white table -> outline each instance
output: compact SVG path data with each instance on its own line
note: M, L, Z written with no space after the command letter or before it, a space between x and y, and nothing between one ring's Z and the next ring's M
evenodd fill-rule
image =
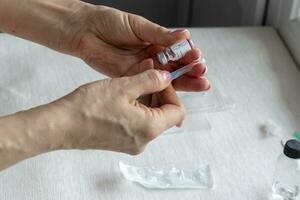
M135 158L121 154L101 151L61 151L44 154L22 162L0 173L0 199L29 200L77 200L88 199L149 200L188 199L219 200L225 199L238 200L264 200L268 195L271 184L275 161L281 150L278 138L263 138L259 130L259 125L267 119L277 122L286 136L295 130L300 130L300 73L285 46L276 32L271 28L212 28L208 29L190 29L196 45L202 49L209 63L209 76L223 93L232 98L236 105L236 109L226 112L208 114L208 118L213 128L210 132L160 137L149 146L145 153ZM14 112L51 101L71 91L81 84L104 77L86 66L81 60L58 53L38 45L0 33L0 115ZM167 162L202 164L210 164L213 168L216 184L214 189L210 191L194 190L148 190L126 180L121 175L118 169L119 160L131 161L135 159L147 163L158 165Z

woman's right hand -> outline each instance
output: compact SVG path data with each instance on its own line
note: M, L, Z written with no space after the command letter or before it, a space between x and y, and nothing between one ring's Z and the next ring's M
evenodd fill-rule
M25 111L3 117L0 117L0 170L8 167L24 159L43 153L55 150L66 149L98 149L122 152L134 155L142 152L149 142L160 135L165 130L176 125L180 126L185 116L184 109L171 85L170 73L166 71L159 71L154 69L150 69L137 75L103 80L98 81L84 85L80 87L70 94L54 102Z
M62 122L63 129L59 128L64 133L62 142L60 146L65 149L73 148L86 149L100 149L116 151L131 154L137 154L143 151L147 143L154 139L167 129L180 124L183 120L185 115L184 110L174 90L170 85L171 81L169 72L152 69L134 76L102 80L87 84L79 88L69 95L55 102L51 105L54 110L60 110L56 113L61 113L61 116L57 115L55 118ZM156 106L152 102L148 102L150 106L143 104L137 100L141 96L153 93L156 95Z

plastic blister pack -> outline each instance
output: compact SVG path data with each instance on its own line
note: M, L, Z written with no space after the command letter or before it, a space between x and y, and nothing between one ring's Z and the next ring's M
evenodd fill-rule
M211 126L205 115L203 114L196 115L192 113L187 113L187 115L182 127L173 127L169 129L164 132L164 135L180 134L182 133L186 134L187 133L191 133L205 131L209 131L211 130Z
M187 113L203 113L219 112L231 109L235 107L235 105L231 99L227 98L221 94L217 87L213 87L210 91L204 92L198 93L200 92L177 92L177 93L184 105L187 111Z
M143 186L150 189L209 189L213 188L214 183L210 168L208 165L194 168L188 167L190 168L178 168L173 166L169 167L164 167L164 166L156 168L157 167L139 167L125 164L120 161L119 166L120 170L124 177L128 180L138 183Z
M234 104L232 100L223 96L215 86L209 91L200 93L194 92L177 92L177 93L184 105L186 109L187 114L182 127L178 128L179 127L174 127L165 131L165 135L184 133L189 133L205 131L210 131L212 128L210 123L206 117L206 113L219 112L228 110L234 108Z

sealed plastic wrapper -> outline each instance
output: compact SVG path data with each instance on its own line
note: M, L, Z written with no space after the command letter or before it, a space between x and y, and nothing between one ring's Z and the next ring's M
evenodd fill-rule
M232 109L235 106L232 100L223 96L215 86L212 89L206 92L177 92L178 95L185 107L187 114L182 127L178 128L179 127L174 127L167 130L164 134L165 135L181 133L192 133L196 132L209 131L212 129L211 125L206 116L206 113L220 112Z
M125 164L121 162L119 162L120 171L126 179L134 182L138 183L143 186L150 189L212 189L214 184L213 178L212 176L210 167L208 165L202 167L183 169L179 169L175 167L162 167L158 168L150 167L138 167L130 165Z
M183 127L173 127L169 129L164 132L164 135L169 135L183 133L192 133L206 131L210 131L212 127L204 114L199 114L187 113L186 117L182 126Z
M197 113L202 112L206 113L215 112L219 112L231 109L235 107L235 105L231 99L227 98L220 93L217 87L213 86L209 91L205 92L177 92L177 93L179 97L182 101L188 113ZM214 85L213 82L212 85Z

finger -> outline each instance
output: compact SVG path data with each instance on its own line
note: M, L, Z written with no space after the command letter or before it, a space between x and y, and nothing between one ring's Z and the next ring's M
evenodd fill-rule
M188 65L193 65L193 68L188 72L184 75L187 75L191 77L197 78L202 76L206 74L208 70L206 64L198 63L193 63L193 62L189 64ZM175 71L176 70L185 66L188 66L186 65L182 66L181 66L176 63L171 63L167 65L162 69L171 72Z
M159 107L161 105L159 101L159 96L158 98L157 92L156 94L152 94L151 97L151 102L150 107L154 108L155 107Z
M164 104L172 104L177 105L183 107L183 105L180 101L179 97L178 97L174 88L173 89L172 85L171 85L167 87L167 88L160 92L153 94L151 100L151 107L158 107Z
M189 51L184 57L177 62L179 64L174 68L176 69L188 64L196 60L201 60L202 55L200 50L198 49L194 49L190 51ZM208 70L207 65L204 63L199 63L198 65L194 66L192 70L185 75L196 78L202 76L206 74Z
M169 87L168 87L164 90L158 94L160 103L162 105L167 104L171 104L179 106L185 112L184 106L181 102L178 96L177 95L175 90L171 84ZM180 124L182 124L184 119L183 119L175 126L180 126Z
M172 104L183 107L183 105L180 101L179 97L177 95L175 90L171 84L169 87L168 87L164 90L158 94L159 98L159 101L161 105L166 104Z
M150 69L153 69L154 68L154 64L153 59L149 58L144 60L139 64L139 69L138 73L140 73L146 71Z
M125 75L128 76L130 76L135 75L150 69L153 69L154 67L153 59L149 58L147 59L145 59L141 62L137 64L136 64L132 67L131 67L129 71L127 71Z
M165 71L161 71L153 69L151 69L134 76L128 77L121 79L123 82L124 80L123 85L125 85L127 92L132 99L132 100L138 98L138 97L143 95L150 94L161 91L169 86L171 82L171 75L169 72Z
M142 124L142 126L137 126L138 131L142 133L142 135L141 139L142 143L147 143L157 137L166 130L178 124L180 124L180 122L184 120L185 116L185 114L184 110L180 107L176 105L170 104L165 104L160 107L158 107L152 108L139 105L138 110L142 112L142 116L144 116L140 118L146 120Z
M153 115L157 117L153 122L153 123L157 124L155 134L156 132L156 137L158 136L166 130L177 125L178 125L184 120L185 116L185 112L183 108L179 106L172 104L163 104L159 109L162 114L158 115Z
M209 90L211 86L208 80L204 77L196 78L192 78L187 76L183 76L179 78L172 82L172 84L177 91L192 91L196 92L205 91Z
M139 96L141 97L137 98L137 101L142 104L146 106L150 106L151 108L152 96L154 95L148 94L150 95Z
M103 41L98 38L92 38L89 40L85 40L81 47L81 51L80 51L78 56L82 58L85 62L96 70L107 75L111 77L118 77L123 76L128 70L128 66L132 66L135 63L139 63L140 59L138 55L129 53L132 51L124 51L124 49L121 49L103 42ZM122 65L121 63L116 61L122 61ZM109 67L102 67L104 66L111 66Z
M199 50L201 49L196 48L194 49L193 49L188 52L183 56L185 57L183 57L176 62L177 63L180 65L185 65L190 63L196 60L200 60L202 55L201 51Z
M175 62L174 61L170 61L167 65L162 66L157 59L157 57L155 54L153 57L154 62L154 66L156 66L156 68L159 68L164 70L173 71L186 65L196 61L200 61L201 59L201 51L198 49L193 49L191 50L185 54L185 56L179 60Z
M195 65L190 72L189 71L186 75L193 78L198 78L205 75L206 73L207 75L208 70L207 66L204 64L198 63L200 64Z
M132 15L129 15L129 22L133 30L137 37L143 41L153 44L164 46L169 46L175 43L180 40L186 39L190 37L190 32L186 29L182 29L174 31L173 32L166 28L152 22L140 16L134 15L130 14Z
M158 45L152 45L146 49L144 50L146 51L144 51L142 56L149 58L150 57L154 57L152 58L156 57L157 53L159 53L163 51L163 49L164 51L166 47Z

